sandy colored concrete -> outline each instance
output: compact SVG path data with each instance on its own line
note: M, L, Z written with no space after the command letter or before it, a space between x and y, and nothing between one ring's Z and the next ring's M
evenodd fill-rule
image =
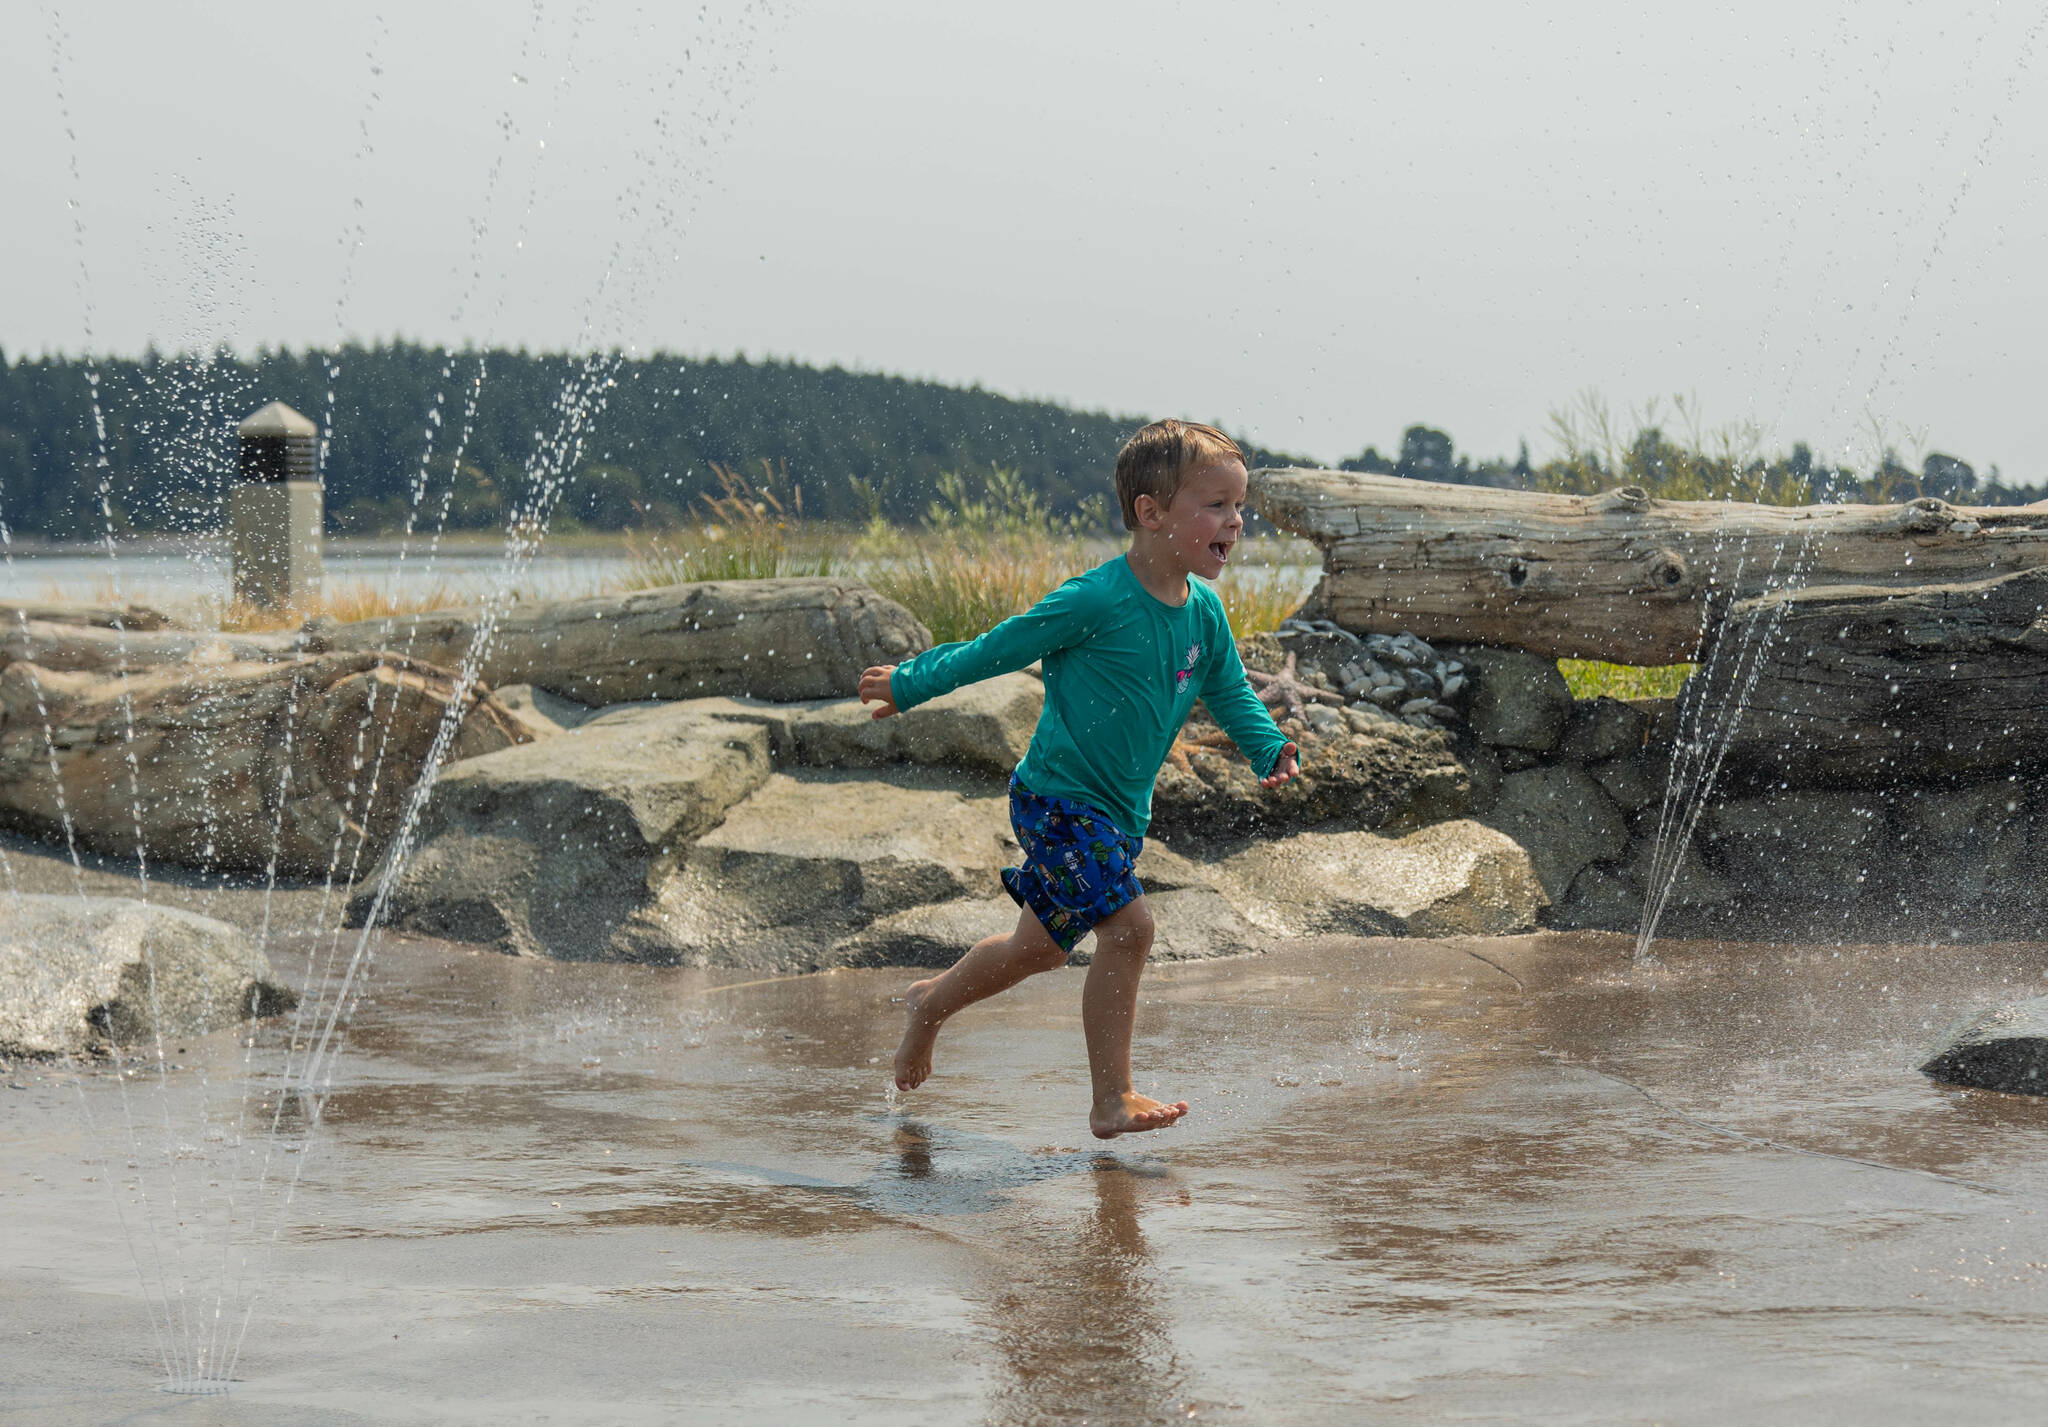
M1664 945L1658 965L1632 968L1620 937L1547 936L1450 942L1327 940L1245 959L1158 968L1140 1021L1140 1086L1194 1102L1181 1128L1104 1147L1088 1139L1075 971L1045 976L948 1027L931 1085L893 1107L884 1087L904 973L860 970L752 983L700 972L532 961L395 936L384 942L227 1399L162 1395L141 1290L94 1152L121 1144L125 1091L145 1160L163 1143L153 1106L190 1125L239 1094L235 1038L188 1046L168 1089L17 1064L0 1089L0 1421L30 1423L1132 1423L2037 1422L2048 1405L2048 1103L1935 1086L1910 1067L1948 1020L2042 986L2048 948Z

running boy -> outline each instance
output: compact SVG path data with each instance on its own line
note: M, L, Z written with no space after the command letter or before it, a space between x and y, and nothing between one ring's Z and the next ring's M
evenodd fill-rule
M1153 940L1153 921L1133 868L1142 848L1156 775L1198 696L1271 789L1296 775L1297 752L1250 689L1219 597L1189 575L1217 578L1242 532L1247 470L1241 450L1216 428L1168 419L1143 428L1120 450L1114 480L1131 545L1127 553L1063 584L1030 609L972 641L937 646L902 665L869 668L860 680L860 698L884 718L970 683L1043 662L1045 702L1031 745L1010 783L1010 808L1025 866L1003 871L1003 884L1023 910L1013 932L979 942L946 972L908 988L908 1025L895 1059L895 1083L909 1091L929 1077L937 1033L950 1016L1039 972L1063 966L1076 943L1092 929L1098 940L1081 999L1092 1082L1091 1130L1099 1138L1163 1128L1187 1113L1187 1102L1163 1103L1133 1092L1130 1063L1138 984Z

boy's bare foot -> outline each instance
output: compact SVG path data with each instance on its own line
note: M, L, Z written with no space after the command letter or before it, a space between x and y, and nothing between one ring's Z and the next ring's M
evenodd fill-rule
M1090 1114L1090 1129L1097 1138L1106 1139L1124 1134L1154 1130L1170 1126L1190 1110L1187 1102L1163 1103L1133 1092L1126 1092L1112 1098L1097 1102Z
M905 1091L916 1089L931 1075L933 1050L940 1023L929 1022L919 1016L919 1009L927 993L937 977L912 983L904 995L907 1011L906 1029L894 1060L895 1083L898 1089Z

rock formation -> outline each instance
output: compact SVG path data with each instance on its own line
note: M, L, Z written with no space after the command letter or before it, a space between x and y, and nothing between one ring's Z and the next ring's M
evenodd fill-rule
M0 669L0 824L46 837L69 836L94 851L216 869L277 870L286 876L325 876L333 858L373 862L396 826L455 694L444 671L382 655L348 653L271 663L167 664L122 676L55 670L18 659ZM528 737L515 717L474 690L463 700L448 757L462 758L505 748Z
M249 1017L276 1014L297 1004L293 993L275 980L265 957L243 932L207 917L129 899L5 894L0 897L0 1053L45 1055L90 1052L111 1041L134 1045L157 1035L195 1035L230 1027Z

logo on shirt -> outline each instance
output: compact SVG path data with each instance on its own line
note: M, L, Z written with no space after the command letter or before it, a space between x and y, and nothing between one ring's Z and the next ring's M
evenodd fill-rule
M1176 695L1183 693L1191 680L1195 666L1201 657L1203 650L1201 643L1197 642L1190 646L1186 652L1184 667L1176 672Z

